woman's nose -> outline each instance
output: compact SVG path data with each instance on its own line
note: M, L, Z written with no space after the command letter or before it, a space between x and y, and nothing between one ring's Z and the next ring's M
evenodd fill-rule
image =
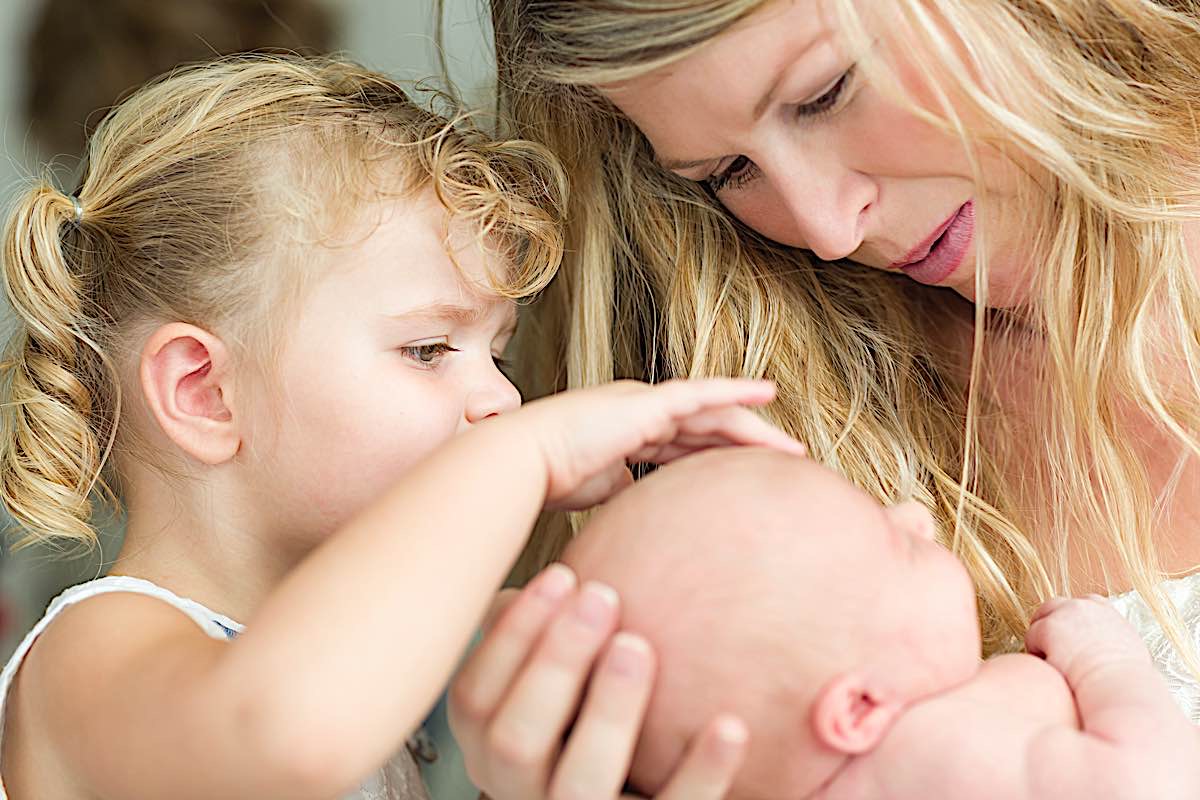
M801 242L820 259L830 261L846 258L858 250L863 241L866 213L876 198L876 186L871 177L845 167L835 158L816 153L797 154L793 149L789 158L780 158L781 163L772 182Z

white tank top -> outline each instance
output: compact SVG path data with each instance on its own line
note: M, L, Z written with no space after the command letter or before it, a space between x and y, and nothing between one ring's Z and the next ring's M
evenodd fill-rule
M168 590L146 580L125 576L109 576L68 588L50 603L46 613L22 641L0 674L0 738L3 734L4 710L9 689L18 669L36 639L65 608L94 596L112 592L130 592L155 597L176 608L189 617L210 637L221 640L233 640L243 629L242 625L195 602L178 596ZM418 767L406 749L392 759L383 769L363 782L358 791L348 796L344 800L429 800ZM0 800L8 799L0 777Z
M1132 591L1111 598L1112 604L1136 629L1145 643L1156 665L1167 681L1173 698L1195 724L1200 725L1200 684L1180 654L1170 641L1139 593ZM1200 653L1200 573L1168 581L1162 584L1166 597L1178 610L1186 630L1196 650Z

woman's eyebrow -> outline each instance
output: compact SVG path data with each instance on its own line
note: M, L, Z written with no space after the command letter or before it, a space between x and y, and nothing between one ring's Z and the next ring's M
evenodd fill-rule
M693 169L697 167L719 161L719 158L706 158L686 160L656 157L657 164L670 171L675 171Z

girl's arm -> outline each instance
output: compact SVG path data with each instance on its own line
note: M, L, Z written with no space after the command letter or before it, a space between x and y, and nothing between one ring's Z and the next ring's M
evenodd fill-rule
M36 704L58 705L51 737L78 781L97 794L127 798L287 797L291 800L337 797L398 749L435 699L545 502L598 499L628 481L624 460L667 460L703 447L736 442L799 449L793 441L738 405L768 403L774 390L763 383L718 380L649 385L623 383L543 400L456 437L406 474L402 482L305 560L265 601L242 636L230 644L208 641L171 609L137 597L114 598L105 607L130 622L127 637L114 644L111 625L102 638L81 629L102 624L100 597L66 613L76 624L47 630L41 661L47 666ZM81 642L89 660L82 670L70 649Z

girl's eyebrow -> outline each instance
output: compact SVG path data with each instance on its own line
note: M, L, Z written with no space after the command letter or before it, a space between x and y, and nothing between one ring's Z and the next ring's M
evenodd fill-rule
M490 311L487 307L480 305L463 305L450 303L436 302L412 308L396 314L386 315L394 319L413 320L425 319L429 320L448 321L465 325L476 323L488 315Z

